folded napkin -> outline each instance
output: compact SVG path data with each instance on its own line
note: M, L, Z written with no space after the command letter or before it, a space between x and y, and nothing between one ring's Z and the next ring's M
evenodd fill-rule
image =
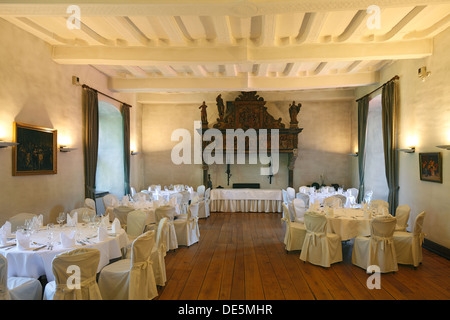
M121 231L121 227L120 222L118 219L119 218L115 218L112 224L112 232L115 233L119 233Z
M70 248L74 246L75 244L75 231L72 231L68 234L64 233L66 232L61 232L60 235L60 240L63 248Z
M22 232L16 232L16 238L17 248L20 250L25 250L30 248L30 239L29 235Z
M109 212L106 216L102 216L101 219L100 226L105 227L105 228L109 227Z
M11 223L8 221L6 221L4 225L0 228L0 231L8 237L11 235Z
M78 221L78 214L77 212L73 212L75 213L71 216L69 213L67 216L67 225L70 226L75 227L77 225Z
M98 241L103 241L108 238L108 233L106 228L101 226L99 226L97 230L97 233Z

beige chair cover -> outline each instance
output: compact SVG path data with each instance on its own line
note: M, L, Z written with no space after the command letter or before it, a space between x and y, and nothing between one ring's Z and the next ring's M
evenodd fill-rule
M166 273L165 262L165 258L167 250L167 238L169 227L168 222L169 222L168 218L164 217L159 221L158 228L156 236L156 243L152 251L151 257L156 285L160 286L164 286L167 280Z
M155 231L151 230L146 232L135 239L132 244L131 251L131 259L123 259L110 264L106 266L101 270L98 283L102 296L104 300L150 300L154 298L158 295L153 270L151 258L151 251L155 243Z
M56 255L52 262L52 269L55 280L48 283L45 287L44 296L44 300L101 300L102 298L96 280L96 275L100 259L100 250L89 248L79 248ZM78 267L80 277L79 280L79 286L76 286L77 282L73 281L73 278L69 279L69 277L74 277L77 273L73 271L68 272L72 266Z
M330 196L332 197L328 197L323 200L323 205L328 207L337 208L342 207L343 205L342 201L339 197L335 196Z
M352 263L366 270L370 265L377 265L382 273L390 272L394 272L398 270L395 246L394 247L393 235L396 223L396 218L389 215L379 216L371 221L371 237L362 237L360 236L355 238L352 253Z
M197 187L197 192L200 199L202 199L204 197L205 189L206 189L205 185L201 185Z
M416 268L422 261L422 246L424 239L425 235L422 230L423 230L423 224L426 213L423 211L416 217L414 225L414 229L412 233L404 231L396 231L393 236L396 254L397 256L397 262L400 264L405 264L412 265Z
M378 199L374 199L376 200L371 200L369 206L370 209L378 209L380 207L384 207L388 209L389 209L389 203L386 201Z
M8 277L8 267L7 260L4 256L0 254L0 300L42 300L42 286L40 282L36 279L25 277Z
M138 209L139 210L134 210L128 213L127 217L126 230L129 240L133 241L135 239L145 231L146 227L150 226L151 222L151 216L148 210Z
M178 218L173 222L174 224L176 235L178 241L178 245L189 246L199 241L200 236L198 222L198 211L199 203L193 203L189 206L188 213L186 218Z
M327 233L327 219L325 215L315 212L306 212L304 217L306 229L306 234L302 249L300 256L301 260L325 267L330 267L331 264L342 261L342 249L341 240L338 234Z
M133 207L125 206L117 206L119 207L114 207L113 213L115 218L117 218L119 221L123 229L127 230L127 218L128 214L132 211L134 211L134 209Z
M24 226L26 220L32 219L37 216L37 215L29 213L19 213L9 218L9 220L8 220L11 224L11 232L16 232L18 226Z
M86 207L94 210L95 212L96 208L96 205L95 200L94 200L90 198L85 198L84 205Z
M284 238L285 250L290 251L301 250L303 245L304 240L306 233L306 229L303 223L294 222L290 221L289 217L288 208L284 203L282 203L283 213L283 217L281 220L285 222L286 226L285 236Z
M411 209L408 205L401 205L397 207L396 211L395 216L397 220L397 224L395 230L396 231L407 231L406 229L407 227Z
M159 224L159 222L162 218L167 217L168 219L169 230L167 238L167 250L174 250L178 248L178 243L177 236L174 225L174 218L176 214L176 208L171 206L159 206L155 211L156 223Z
M308 208L304 200L296 198L296 199L293 200L293 208L295 215L295 222L305 223L304 222L304 215Z
M111 194L106 194L102 199L103 204L106 212L107 212L109 207L111 211L113 207L114 207L119 205L119 201L117 197L115 195Z

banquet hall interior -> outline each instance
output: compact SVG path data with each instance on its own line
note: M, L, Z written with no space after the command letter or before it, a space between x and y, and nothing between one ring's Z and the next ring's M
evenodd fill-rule
M0 299L257 300L444 300L450 299L450 3L446 1L293 0L147 1L19 1L0 1L0 286ZM69 287L67 268L79 255L82 289Z

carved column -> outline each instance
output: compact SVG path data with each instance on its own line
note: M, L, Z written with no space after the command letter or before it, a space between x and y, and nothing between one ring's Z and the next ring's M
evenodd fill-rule
M294 174L293 174L295 167L295 162L298 156L298 149L293 149L292 153L289 153L288 168L288 185L289 187L293 187L293 180Z

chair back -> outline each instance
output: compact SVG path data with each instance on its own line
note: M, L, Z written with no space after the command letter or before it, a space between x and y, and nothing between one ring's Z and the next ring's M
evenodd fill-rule
M354 197L355 197L355 201L357 199L359 191L357 188L351 188L347 189L347 191L348 192Z
M295 198L293 201L293 207L297 218L302 218L304 215L307 209L306 203L305 203L303 199L301 199Z
M193 219L198 218L199 205L198 201L197 203L193 203L189 205L188 215L189 219Z
M156 247L161 250L164 254L167 250L167 240L169 229L168 222L169 222L168 218L164 217L159 221L156 238Z
M396 218L389 215L385 215L387 216L379 216L375 218L371 221L371 236L374 240L381 239L392 239L396 224Z
M306 193L299 193L297 196L297 198L302 199L304 202L306 207L309 207L310 205L310 196Z
M304 221L307 232L311 232L315 234L326 234L327 232L327 220L326 216L320 213L310 211L305 213L304 217Z
M96 207L95 200L94 200L90 198L85 198L84 205L86 207L91 209L96 210Z
M150 201L150 194L145 192L140 192L135 194L134 193L133 199L136 201Z
M286 190L287 194L287 198L288 202L291 202L295 197L295 189L291 187L288 187Z
M0 254L0 300L9 300L11 299L7 285L7 277L8 279L7 273L8 273L7 269L8 267L7 260L4 256Z
M411 208L408 206L410 205L401 205L397 207L396 211L395 216L397 220L397 227L406 229L410 214Z
M309 189L309 188L305 186L301 186L300 188L299 186L299 192L302 193L308 193Z
M425 211L423 211L418 215L417 216L415 220L414 229L414 234L418 234L416 235L422 234L424 219L426 214Z
M289 210L286 204L283 201L282 206L283 213L282 218L282 219L280 220L285 221L286 225L289 226L290 224L290 219Z
M145 227L151 223L150 219L151 217L147 210L144 210L140 209L138 210L134 210L128 213L127 217L127 221L126 225L127 227L126 231L129 236L134 238L144 233Z
M52 260L52 270L55 278L56 286L56 291L53 297L54 300L102 300L99 288L96 281L96 275L100 259L100 250L89 248L80 248L59 254ZM73 276L74 273L80 276L79 283L68 278ZM72 268L75 266L79 268L76 269ZM78 273L73 271L79 271Z
M134 210L134 208L133 207L123 206L118 206L120 207L115 207L113 213L114 213L114 217L118 219L121 225L127 225L127 217L130 212Z
M197 192L200 197L203 197L205 192L205 185L201 185L197 187Z
M112 194L106 194L102 199L102 201L106 210L108 207L112 207L116 206L119 202L116 196Z
M342 202L340 198L335 196L333 196L325 198L323 202L324 206L332 207L335 208L342 207Z
M374 199L376 200L371 200L370 203L369 207L372 209L379 209L377 208L381 207L389 209L389 203L386 201L379 199Z
M77 219L78 223L84 222L83 221L83 216L86 212L88 214L91 220L92 220L93 217L95 217L96 213L93 209L85 207L79 207L81 208L76 208L70 211L70 216L73 218L75 212L77 212Z
M209 188L207 189L206 189L204 197L207 201L208 200L210 199L210 195L211 189Z
M158 224L162 218L166 217L170 220L168 221L173 221L176 212L176 208L175 207L166 205L167 206L161 206L155 209L155 216Z
M146 300L152 298L152 292L156 290L156 286L151 261L151 252L155 242L155 231L151 230L144 233L139 236L132 242L131 251L131 264L129 280L129 285L128 300ZM154 285L154 289L150 288Z
M16 231L18 226L23 226L25 225L25 221L28 220L32 219L37 216L36 214L26 213L19 213L9 218L8 220L11 224L11 232L15 232Z
M363 200L364 203L370 203L372 201L373 191L368 191L366 192L365 192Z
M283 203L287 204L288 202L288 198L287 191L283 189L282 190Z

